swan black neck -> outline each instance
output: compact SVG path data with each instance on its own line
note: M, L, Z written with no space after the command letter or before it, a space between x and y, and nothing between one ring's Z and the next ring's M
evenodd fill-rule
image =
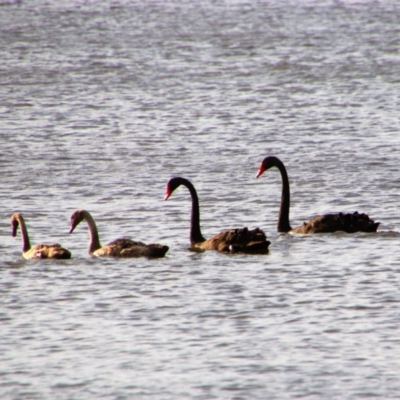
M290 196L290 189L288 176L287 171L283 163L278 157L271 156L264 159L263 164L265 170L273 167L277 167L280 172L282 180L282 187L281 202L278 220L277 228L278 232L288 232L292 229L289 222Z
M201 232L200 223L200 214L199 201L198 196L196 190L190 181L184 178L173 178L175 182L174 181L175 190L178 186L183 185L187 187L191 195L192 200L191 223L190 236L190 240L192 244L196 243L200 243L206 241Z

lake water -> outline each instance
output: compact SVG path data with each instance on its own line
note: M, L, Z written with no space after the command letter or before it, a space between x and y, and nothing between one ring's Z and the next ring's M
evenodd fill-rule
M1 168L0 313L0 399L218 399L392 399L400 397L400 297L400 188L399 173L400 7L398 1L279 1L139 1L117 0L110 1L2 0L0 4L0 164ZM262 158L274 154L286 164L291 184L291 221L294 228L318 213L363 211L381 223L378 234L329 234L298 236L276 233L281 187L280 173L275 168L254 179ZM188 190L180 187L167 202L163 201L167 180L180 175L193 181L200 198L203 235L207 237L229 227L261 227L271 242L269 255L222 254L212 251L198 253L188 252L190 201ZM92 259L87 255L88 233L84 223L68 236L70 214L79 207L89 210L95 218L104 244L120 236L171 246L165 259ZM58 241L74 253L68 261L24 261L21 255L21 237L11 238L10 215L15 212L23 213L33 243Z

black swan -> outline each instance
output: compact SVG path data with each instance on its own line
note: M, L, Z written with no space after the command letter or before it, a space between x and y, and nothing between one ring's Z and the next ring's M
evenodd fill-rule
M289 180L285 166L281 160L274 156L269 156L263 160L256 176L256 179L267 170L273 167L277 167L281 173L282 181L282 189L281 202L277 228L277 232L284 232L305 234L318 233L332 233L338 231L343 231L348 233L361 232L376 232L380 222L374 222L367 214L357 212L351 213L343 213L319 215L306 222L301 226L293 229L290 225L289 220L290 196Z
M231 252L255 253L263 254L268 252L268 247L270 243L267 239L265 234L261 229L257 228L253 230L248 230L248 228L234 229L225 230L208 239L204 238L201 232L200 225L200 217L199 202L196 190L190 181L181 177L175 177L168 182L166 190L165 200L167 200L176 189L181 185L186 186L191 194L192 200L191 226L190 233L191 250L216 250L222 252Z

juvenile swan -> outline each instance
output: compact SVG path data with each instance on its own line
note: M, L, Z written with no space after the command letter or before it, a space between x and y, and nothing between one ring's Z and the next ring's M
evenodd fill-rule
M103 246L101 245L97 228L94 219L88 211L81 209L77 209L71 216L71 224L69 233L72 233L78 224L84 220L86 220L89 228L90 242L88 251L90 255L98 256L123 257L139 257L143 256L151 258L155 258L164 257L169 249L168 246L157 244L151 244L147 245L143 243L126 238L119 238L108 244Z
M39 244L32 247L31 246L27 229L24 219L20 213L16 213L11 216L12 236L16 237L18 228L20 225L22 237L22 254L23 258L28 259L71 259L71 252L57 244Z
M318 233L332 233L338 231L343 231L349 233L360 232L376 232L380 222L375 222L365 214L361 214L357 212L344 214L343 213L319 215L306 222L301 226L293 229L289 222L290 194L289 181L286 169L282 161L274 156L269 156L263 160L256 176L257 179L260 176L267 170L275 166L279 169L282 179L282 189L281 202L278 220L277 232L285 232L305 234Z
M204 238L201 232L200 225L200 217L199 202L196 190L190 181L181 177L175 177L168 182L166 190L165 200L167 200L176 189L181 185L186 186L191 195L192 201L192 206L190 236L191 248L194 250L216 250L222 252L232 252L255 253L263 254L268 252L268 247L270 243L267 239L265 234L261 229L257 228L249 231L247 227L239 229L229 229L221 232L208 239Z

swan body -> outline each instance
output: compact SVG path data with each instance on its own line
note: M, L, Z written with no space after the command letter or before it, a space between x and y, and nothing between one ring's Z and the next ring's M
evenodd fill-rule
M157 258L164 257L169 249L168 246L157 244L149 244L147 245L142 242L132 240L128 238L119 238L103 246L101 245L97 228L94 219L88 211L81 209L77 209L71 216L71 224L69 233L72 233L78 224L84 220L88 223L90 239L88 252L91 255L102 257L139 257L143 256L151 258Z
M277 230L280 232L305 234L318 233L332 233L338 231L343 231L348 233L363 232L376 232L380 222L374 222L367 214L355 212L353 213L343 213L319 215L304 223L300 226L293 229L289 222L290 190L288 177L286 169L282 161L278 158L270 155L263 160L256 176L257 178L267 170L273 167L277 167L281 173L282 181L282 189L281 202L278 220Z
M23 258L28 259L71 259L71 252L63 247L59 244L40 244L31 246L27 228L24 220L21 214L16 213L11 216L12 236L16 238L18 227L22 228L21 229L22 239L23 246L22 253Z
M181 177L175 177L168 182L166 191L165 200L167 200L176 189L181 185L186 186L191 194L192 200L192 207L190 237L191 250L216 250L222 252L228 252L232 253L236 252L251 253L267 253L270 242L267 239L265 234L261 229L257 228L250 230L247 227L239 229L228 229L221 232L206 240L201 232L200 225L200 213L198 196L194 187L190 181Z

